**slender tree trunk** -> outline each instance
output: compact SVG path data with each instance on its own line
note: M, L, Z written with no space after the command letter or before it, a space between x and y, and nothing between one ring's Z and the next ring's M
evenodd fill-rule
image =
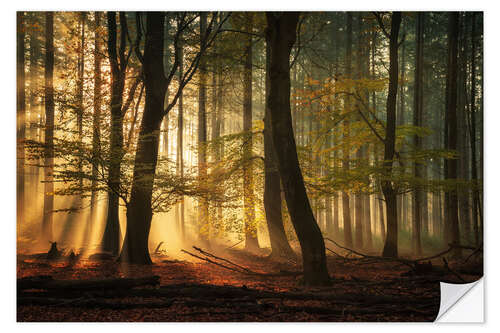
M266 104L264 122L264 154L265 158L264 163L265 173L264 196L264 205L272 252L271 257L286 258L294 257L295 255L287 239L282 216L280 176L276 160L276 154L273 142L272 130L271 111L267 102L268 101L270 84L270 47L269 42L266 42Z
M145 106L141 123L134 164L133 180L130 199L127 208L127 224L125 237L119 260L135 264L152 264L148 246L148 241L152 216L152 194L157 161L160 135L160 128L164 113L164 102L166 89L163 59L164 39L164 14L159 12L148 12L146 20L146 32L143 62L143 67L145 91Z
M384 179L382 182L382 189L385 198L387 217L387 234L382 255L386 257L398 257L398 232L397 209L397 192L391 181L392 173L392 166L395 153L396 106L398 82L398 38L401 21L401 12L393 12L391 15L391 29L389 37L389 55L390 59L389 70L389 89L386 107L387 117L386 134L384 148Z
M251 33L253 29L253 13L246 13L246 26L245 28L248 33L245 43L245 58L243 76L243 130L245 134L243 146L243 157L244 161L243 172L244 219L245 241L245 249L253 251L259 248L257 233L258 233L257 227L255 221L255 202L252 159L253 140L252 133L252 37Z
M169 12L165 13L166 17L165 22L165 36L164 40L165 46L165 53L164 57L165 59L164 63L165 67L165 71L168 72L170 65L170 54L168 44L170 43L169 34L170 25ZM168 158L169 152L169 113L167 113L163 120L163 132L162 136L163 140L163 156ZM169 90L167 86L165 97L165 103L169 104L168 103L169 95Z
M206 144L207 139L206 122L206 60L202 59L200 62L199 77L200 82L199 85L198 110L198 163L199 181L201 186L205 186L207 175L207 167ZM199 203L198 214L198 222L200 227L199 234L200 239L208 245L210 233L210 227L208 219L208 203L205 198L201 198ZM200 18L200 35L204 35L206 30L207 20L206 13L202 12Z
M453 12L449 14L448 39L448 53L447 94L446 102L447 112L447 144L446 148L450 150L457 150L457 56L458 51L457 47L459 30L459 16L458 12ZM446 215L447 235L444 239L448 242L460 243L458 213L458 201L456 188L448 190L448 198L446 206ZM446 176L446 180L457 180L457 171L458 163L456 159L451 159L447 161ZM460 256L460 249L454 249L454 255Z
M94 94L93 99L92 132L92 175L91 188L90 211L90 219L87 227L86 240L84 244L88 242L90 237L91 227L94 223L97 216L96 212L97 208L98 196L97 187L98 169L100 165L101 154L100 143L101 129L100 131L102 82L101 77L101 49L100 36L101 12L95 12L95 26L94 49Z
M476 14L472 13L471 34L472 43L471 58L471 97L469 129L470 133L471 159L471 177L474 183L475 187L472 192L473 198L473 211L472 215L475 244L479 246L482 235L482 231L479 218L480 214L479 186L477 164L476 141L476 74L476 41L475 22Z
M108 52L110 60L111 70L111 98L110 102L111 118L110 143L110 151L108 163L109 168L108 175L108 207L106 225L101 244L102 251L108 251L116 255L119 253L121 231L120 233L119 212L120 186L121 163L124 154L123 145L123 121L124 115L122 109L126 67L124 55L125 21L125 15L120 12L120 25L121 29L120 44L120 49L118 54L116 45L117 39L116 12L107 12L108 28Z
M465 28L469 17L466 13L460 15L460 30L458 48L458 61L457 88L459 91L457 103L457 127L458 133L463 133L463 135L459 135L457 139L457 146L459 154L458 163L458 178L464 181L468 179L468 165L469 161L468 150L468 129L466 125L467 111L467 71L468 35ZM458 206L459 224L463 231L462 237L465 244L470 244L472 235L471 228L469 197L469 193L461 185L458 190Z
M26 97L25 74L25 23L24 25L25 16L24 12L17 12L17 226L21 225L24 221L24 207L25 201L24 197L25 181L25 161L25 146L24 141L26 137Z
M45 12L46 23L45 32L45 120L45 149L44 154L45 158L44 165L44 203L42 229L42 244L46 241L53 241L53 236L52 229L53 225L54 193L53 175L54 159L54 94L53 83L54 61L54 31L53 12Z
M346 191L342 191L343 220L344 232L344 242L347 247L352 248L353 244L351 223L351 219L349 197ZM347 14L347 27L346 50L346 77L351 79L352 68L351 70L352 56L352 13L348 12ZM346 144L349 139L350 133L350 126L348 118L346 117L343 123L343 140L347 147L344 146L343 153L342 167L346 173L349 169L350 161L348 144ZM345 102L346 108L350 108L350 99L347 95Z
M279 14L266 12L267 22L266 39L269 44L271 53L269 70L270 84L269 94L267 102L271 113L272 133L274 146L281 148L276 150L278 168L283 186L289 213L300 243L302 251L304 276L304 284L309 285L328 285L330 281L326 264L325 246L321 232L314 218L307 195L298 159L292 125L290 105L290 71L289 62L291 49L295 41L299 13L287 12Z
M417 14L416 33L416 47L415 70L414 112L413 125L418 127L422 126L423 100L423 89L422 85L423 77L423 40L424 14L422 11ZM414 193L413 198L412 240L414 252L418 255L422 254L421 230L422 222L422 190L417 186ZM422 163L414 162L414 174L416 179L422 179ZM415 148L417 151L422 149L422 140L419 135L415 135L414 140Z
M184 105L183 100L183 91L181 91L179 96L178 103L177 145L177 172L181 179L184 177L184 150L183 146L184 124L184 113L183 109ZM180 231L183 242L186 238L185 223L185 207L184 198L182 195L179 208L180 210ZM178 54L179 61L179 80L181 80L183 76L183 68L184 64L183 57L183 49L182 44L179 48L179 56Z

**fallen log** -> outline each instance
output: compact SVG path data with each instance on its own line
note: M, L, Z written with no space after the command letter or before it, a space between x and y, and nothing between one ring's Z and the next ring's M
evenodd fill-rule
M137 308L165 308L169 307L174 303L173 301L147 302L114 302L106 301L90 298L65 299L61 298L51 298L29 297L19 297L17 301L17 306L31 306L35 305L42 306L65 307L94 308L110 309L119 310Z
M32 277L28 277L17 280L17 290L35 289L50 290L61 290L68 291L73 290L77 291L94 290L101 290L124 289L142 286L154 286L159 284L159 276L153 276L137 278L124 278L102 279L76 280L55 280L50 276L36 276Z
M283 292L265 291L243 287L210 285L200 284L191 285L185 284L175 284L162 286L154 289L123 289L101 290L103 289L86 290L85 294L94 298L144 297L179 298L204 299L220 299L229 300L244 299L248 301L252 301L267 299L274 299L330 301L336 303L341 303L352 304L350 303L373 305L379 304L434 303L440 300L433 297L420 296L416 297L381 295L351 294L327 291L313 292ZM22 290L18 292L18 297L61 298L76 298L81 297L81 292L77 289L68 290L58 289L51 289L46 292L31 292Z

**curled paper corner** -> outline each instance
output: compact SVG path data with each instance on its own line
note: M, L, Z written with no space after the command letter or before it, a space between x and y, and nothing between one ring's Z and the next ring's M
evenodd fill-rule
M477 281L465 284L452 284L440 282L440 309L435 321L439 323L462 323L466 322L471 323L480 323L484 322L484 280L482 278Z

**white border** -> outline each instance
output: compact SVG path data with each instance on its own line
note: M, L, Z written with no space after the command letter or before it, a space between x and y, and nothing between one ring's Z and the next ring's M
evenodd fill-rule
M331 332L342 328L362 332L371 332L378 329L390 332L421 332L423 325L427 325L424 329L470 333L479 329L487 329L498 325L499 321L497 301L499 293L498 258L495 254L500 252L498 248L500 233L500 216L494 190L500 186L498 169L499 155L498 150L500 118L498 99L500 86L499 59L499 44L500 18L495 1L465 0L446 1L426 0L413 1L389 0L376 2L372 1L318 1L314 0L302 1L281 1L257 0L241 2L231 1L204 1L196 0L180 2L143 0L139 1L105 1L89 0L85 2L25 0L21 2L3 1L0 21L3 49L0 55L3 66L1 81L2 100L1 105L2 115L0 126L2 163L0 163L2 188L0 202L0 208L2 227L0 235L1 252L1 305L0 314L3 328L7 333L13 330L42 332L67 331L77 332L100 331L112 329L128 332L135 329L148 330L183 330L193 331L253 333L257 330L269 331L279 329L301 332L306 329L316 332ZM153 323L147 326L136 324L16 324L15 287L15 190L15 56L15 10L108 10L110 9L135 10L215 10L329 10L333 11L362 10L484 10L485 14L485 132L485 239L486 251L485 266L487 288L485 325L464 325L450 324L444 325L422 324L321 324L311 323L301 324L287 323L278 328L273 324L178 324L174 323L164 324Z

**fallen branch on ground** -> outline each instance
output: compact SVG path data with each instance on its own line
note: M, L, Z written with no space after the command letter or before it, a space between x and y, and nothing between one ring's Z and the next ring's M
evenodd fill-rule
M256 272L242 266L234 263L226 259L216 256L201 249L193 246L196 250L206 256L204 257L199 256L183 249L181 251L196 258L229 270L243 274L249 275L270 277L277 276L296 276L303 275L303 272L282 271L274 273L266 273ZM239 268L233 268L213 260L212 259L220 260L228 263Z

